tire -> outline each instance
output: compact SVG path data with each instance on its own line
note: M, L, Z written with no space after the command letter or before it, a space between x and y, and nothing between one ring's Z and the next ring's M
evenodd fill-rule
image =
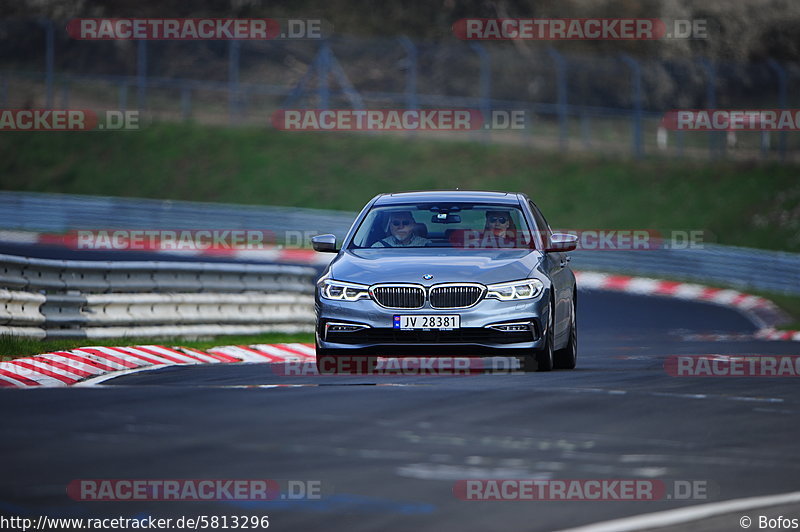
M566 347L555 352L554 361L554 367L560 369L572 369L576 368L577 358L577 308L575 300L573 295L572 312L570 323L570 333L568 343Z
M544 372L551 371L554 366L554 353L553 349L554 343L554 316L555 306L551 303L548 315L548 324L546 328L546 339L545 344L541 349L537 350L533 353L526 356L523 362L523 367L524 371L529 372L535 371Z
M328 361L335 356L333 350L320 348L317 344L316 349L316 364L317 370L320 375L325 374L333 374L333 372L329 370L330 366Z

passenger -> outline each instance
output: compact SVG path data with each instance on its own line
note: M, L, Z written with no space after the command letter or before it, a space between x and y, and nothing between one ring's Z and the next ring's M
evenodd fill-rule
M517 247L517 230L509 211L499 210L486 211L486 219L482 241L482 247L499 247L504 248L513 247Z
M390 214L387 230L388 236L374 243L371 247L422 247L430 244L431 240L416 235L414 229L416 223L410 211L397 211Z

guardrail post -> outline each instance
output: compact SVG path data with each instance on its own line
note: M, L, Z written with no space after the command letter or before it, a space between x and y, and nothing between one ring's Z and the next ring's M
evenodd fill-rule
M240 51L241 43L239 40L229 40L229 68L228 72L229 76L228 91L229 122L232 126L237 122L240 114L239 105L239 96Z
M621 60L630 67L632 76L631 94L633 105L633 130L632 147L634 155L638 160L644 156L643 144L643 132L642 87L641 89L642 76L641 67L638 61L626 54L621 54Z
M485 48L479 42L470 42L470 48L477 53L480 59L480 77L479 81L480 99L480 107L483 118L484 124L482 140L485 144L489 139L490 124L492 119L491 114L492 110L491 97L491 59Z
M779 64L775 59L768 59L768 64L778 77L779 87L779 92L778 96L779 102L779 107L784 111L787 107L788 76L784 67ZM779 151L781 160L785 161L786 157L787 143L787 132L783 130L779 132Z
M147 79L147 41L142 39L137 42L137 107L140 112L144 112L146 105Z
M562 152L568 149L568 98L567 75L567 62L563 55L550 46L547 51L554 63L557 79L557 99L559 123L559 145Z

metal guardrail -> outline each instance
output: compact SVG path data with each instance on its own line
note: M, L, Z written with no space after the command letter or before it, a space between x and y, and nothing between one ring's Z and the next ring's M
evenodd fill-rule
M224 334L253 334L276 331L292 332L313 330L313 281L319 275L315 268L302 266L219 263L71 261L27 258L0 254L0 285L8 288L0 290L0 333L49 338L149 337L154 336L210 336Z
M71 230L124 229L227 229L268 230L274 232L280 241L288 234L295 239L303 230L337 234L340 239L345 235L355 217L354 213L340 211L282 207L109 197L0 191L0 228L40 232L64 233Z
M709 244L705 244L700 249L662 249L642 251L573 251L572 265L575 269L607 271L720 284L746 290L751 289L777 293L800 295L800 254Z

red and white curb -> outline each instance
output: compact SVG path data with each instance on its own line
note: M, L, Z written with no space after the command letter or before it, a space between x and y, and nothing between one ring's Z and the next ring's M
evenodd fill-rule
M713 288L695 284L647 278L618 275L587 271L574 273L581 289L595 289L625 292L640 295L651 295L714 303L725 306L738 308L746 311L758 308L768 309L772 311L778 310L772 301L761 297L747 294L731 289Z
M208 364L241 362L276 363L292 361L310 362L316 360L314 344L286 343L273 345L261 344L245 346L230 346L216 347L205 351L184 347L168 347L157 345L146 345L126 347L84 347L67 351L60 351L0 362L0 387L59 387L75 385L105 376L111 377L130 372L176 365Z
M697 284L586 271L582 272L575 271L578 287L582 290L597 290L621 292L639 295L667 297L715 304L739 310L760 328L755 334L687 334L682 337L687 340L707 341L751 340L753 339L768 340L800 341L800 331L778 330L774 327L784 321L786 317L782 310L771 301L765 298L740 292L732 289L713 288Z

